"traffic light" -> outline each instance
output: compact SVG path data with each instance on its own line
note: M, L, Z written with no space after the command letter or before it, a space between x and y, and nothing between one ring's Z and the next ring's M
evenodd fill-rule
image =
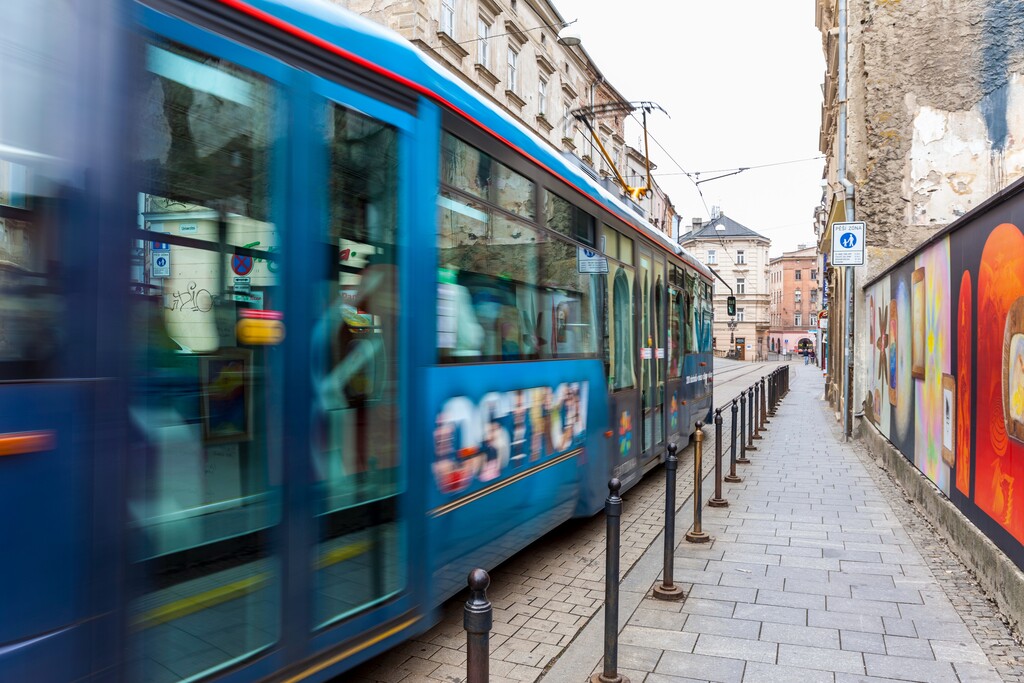
M736 313L736 296L729 296L727 299L727 313L730 317L734 317Z

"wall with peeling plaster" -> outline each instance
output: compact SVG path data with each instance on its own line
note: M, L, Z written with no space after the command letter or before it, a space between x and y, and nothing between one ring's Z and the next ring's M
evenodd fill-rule
M850 111L849 168L857 187L857 217L870 225L869 242L874 256L867 272L874 275L933 233L1024 174L1024 0L850 0L849 107Z

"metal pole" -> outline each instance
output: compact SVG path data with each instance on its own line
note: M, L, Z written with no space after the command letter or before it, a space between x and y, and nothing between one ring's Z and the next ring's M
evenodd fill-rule
M490 583L489 575L485 570L478 568L471 571L468 577L468 583L471 593L464 607L464 627L467 633L467 683L487 683L489 679L489 632L492 626L492 606L486 596L486 590Z
M708 502L709 507L727 507L729 502L722 497L722 459L723 455L722 448L722 428L723 420L720 407L715 412L714 422L715 426L715 491L714 495Z
M762 375L760 382L760 428L764 432L769 421L766 416L767 408L766 388L765 377Z
M710 541L710 536L702 530L702 521L701 516L703 503L702 498L702 458L704 434L702 430L705 425L699 420L696 424L694 466L695 470L693 494L694 506L694 521L692 529L686 533L685 537L687 541L694 543L703 543Z
M617 673L619 585L620 524L622 503L619 493L622 483L616 478L612 478L608 484L609 496L606 500L605 512L607 524L606 575L604 655L603 673L591 676L591 683L629 683L628 678Z
M758 381L756 379L752 387L753 395L753 407L752 411L753 433L752 440L761 440L760 432L762 428L761 422L762 416L760 405L760 389Z
M852 330L853 289L854 271L852 266L845 267L844 332L846 337L844 346L845 350L845 364L843 374L843 400L844 434L845 440L849 442L851 434L852 374L854 364L852 342L853 337Z
M677 455L677 446L676 442L670 442L667 448L668 454L665 465L666 473L665 528L664 551L664 566L662 583L654 587L653 592L654 597L663 600L673 600L682 598L684 593L682 587L674 584L673 579L675 539L675 516L676 512L675 497L678 460Z
M743 480L736 474L737 452L737 419L738 409L737 400L733 399L731 407L731 434L730 457L730 470L729 474L725 476L725 481L732 483L737 483Z
M740 419L739 442L740 447L739 456L735 462L742 464L747 464L751 461L746 456L747 445L746 447L746 390L740 392Z
M746 451L756 451L757 447L753 445L754 435L754 424L756 420L755 415L755 400L753 388L748 388L748 407L747 440Z

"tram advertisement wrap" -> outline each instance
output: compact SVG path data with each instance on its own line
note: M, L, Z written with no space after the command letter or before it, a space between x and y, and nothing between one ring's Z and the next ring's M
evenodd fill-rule
M518 472L556 456L572 452L583 447L586 438L589 386L587 381L561 383L555 386L539 386L500 392L488 392L477 402L466 396L454 396L445 400L435 419L433 439L433 472L438 489L444 494L456 494L466 491L475 483L488 484L509 473Z

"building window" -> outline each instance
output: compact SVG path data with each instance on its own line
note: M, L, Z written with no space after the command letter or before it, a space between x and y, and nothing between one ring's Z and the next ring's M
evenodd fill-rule
M491 26L482 18L478 18L478 51L477 62L485 67L489 68L489 39Z
M795 315L795 325L797 326L801 326L802 322L802 316L801 312L797 312Z
M745 264L745 254L744 250L737 250L736 255L736 264L741 265Z
M744 308L737 308L736 311L736 321L739 322L744 322Z
M796 289L794 295L794 301L799 304L802 300L802 290L798 289Z
M817 270L813 269L810 272L810 279L816 281L817 279Z
M508 69L507 85L509 90L515 93L518 92L518 83L517 72L518 52L509 46L507 59Z
M801 280L802 278L802 270L798 269L797 269L793 272L795 272L795 279L797 280Z
M737 278L736 283L736 294L745 294L745 278Z
M713 265L717 264L716 255L716 250L710 249L707 252L707 257L706 264Z
M538 115L542 116L546 116L546 109L547 91L548 83L546 79L541 76L538 81Z
M441 31L450 36L454 37L455 15L455 0L441 0Z
M563 139L569 139L572 137L571 132L571 125L572 119L570 106L568 102L563 102Z
M813 303L817 303L818 297L818 290L813 288L810 292L810 302Z

